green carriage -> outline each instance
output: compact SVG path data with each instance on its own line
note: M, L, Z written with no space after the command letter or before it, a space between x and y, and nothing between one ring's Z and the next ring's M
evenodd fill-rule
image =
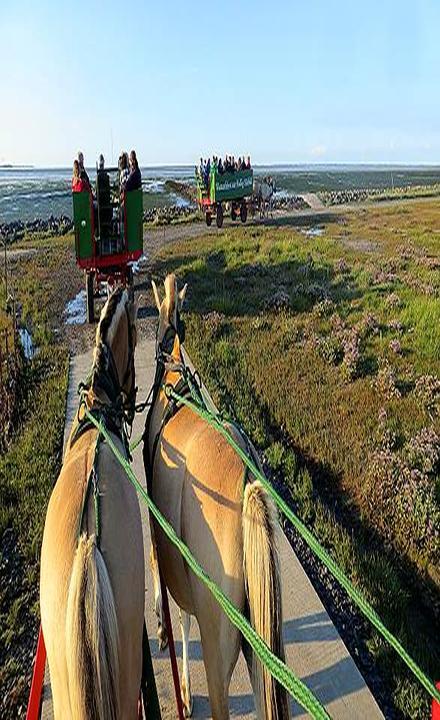
M219 173L216 167L212 167L207 186L201 176L196 171L197 193L197 202L200 209L205 215L206 225L211 226L212 216L216 215L216 223L219 228L223 225L224 214L223 203L229 203L232 221L240 217L242 222L246 222L248 210L248 203L253 191L253 170L249 169Z
M77 263L86 273L87 321L94 322L94 301L98 283L105 280L110 286L116 282L126 283L132 292L133 277L131 264L139 259L143 251L143 197L142 188L120 193L118 168L97 169L95 194L90 191L73 192L73 206L76 256Z

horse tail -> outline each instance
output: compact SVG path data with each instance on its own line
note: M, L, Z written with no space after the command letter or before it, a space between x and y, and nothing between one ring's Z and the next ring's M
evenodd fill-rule
M282 630L281 583L276 537L277 519L275 507L264 487L258 480L246 485L244 493L243 512L243 563L251 625L262 638L275 655L284 661L285 657ZM251 675L256 701L258 717L267 720L284 720L289 718L288 700L285 689L276 681L252 652Z
M66 627L66 654L71 716L75 720L118 720L120 707L119 688L119 643L117 619L114 598L108 573L103 557L97 545L95 535L88 537L83 533L79 540L74 560L68 593Z

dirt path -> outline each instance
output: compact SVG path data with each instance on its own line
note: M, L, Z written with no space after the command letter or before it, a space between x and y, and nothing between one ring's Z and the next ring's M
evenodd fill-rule
M328 222L333 222L344 214L357 212L366 209L374 209L416 202L432 202L433 198L413 198L355 203L325 206L314 193L301 195L312 207L302 210L276 210L272 218L260 220L257 215L253 218L249 217L245 227L271 226L278 227L299 227ZM204 221L200 221L157 227L148 227L144 232L144 251L149 263L161 248L173 242L199 237L203 235L214 235L229 232L242 224L238 222L234 222L226 216L221 230L214 225L207 227Z
M312 210L320 210L325 209L325 206L316 193L305 193L300 195L303 199L309 205Z

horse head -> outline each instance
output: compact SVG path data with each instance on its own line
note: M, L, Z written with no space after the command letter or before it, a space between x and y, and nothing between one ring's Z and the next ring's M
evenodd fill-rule
M111 402L116 404L122 396L122 404L128 415L127 419L131 422L133 418L136 393L134 355L137 337L136 324L137 306L131 301L127 290L119 286L111 294L103 308L97 329L93 368L93 386L95 390L99 388L104 391Z
M159 315L159 319L156 337L157 350L168 355L179 355L180 346L184 341L184 324L181 318L180 314L186 294L187 288L187 284L184 285L182 289L178 291L176 278L174 274L168 274L164 281L165 295L162 301L160 299L158 289L153 279L152 286L155 300Z

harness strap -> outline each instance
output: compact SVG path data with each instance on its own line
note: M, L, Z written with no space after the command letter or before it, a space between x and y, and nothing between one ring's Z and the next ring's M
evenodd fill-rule
M99 498L100 496L98 482L98 474L97 470L99 451L99 447L102 441L102 437L101 432L98 431L95 447L93 463L88 477L87 484L81 511L78 530L78 539L82 532L87 511L87 507L91 492L93 491L93 497L95 520L95 532L97 545L99 548L101 522L100 524L100 507Z
M152 720L161 720L161 713L153 667L149 644L148 635L144 618L142 645L142 665L141 692L143 701L145 717L149 717ZM144 717L140 712L140 720Z
M168 637L169 650L174 687L176 700L177 712L179 720L185 720L185 717L180 687L180 682L174 641L167 588L159 567L159 573L163 607Z
M258 456L249 439L249 438L243 428L236 422L232 420L228 419L228 421L224 423L225 426L229 425L235 429L238 433L242 440L245 446L245 450L248 457L250 457L257 467L260 467L260 462ZM247 483L251 480L250 479L251 473L249 468L244 462L243 479L243 491Z

